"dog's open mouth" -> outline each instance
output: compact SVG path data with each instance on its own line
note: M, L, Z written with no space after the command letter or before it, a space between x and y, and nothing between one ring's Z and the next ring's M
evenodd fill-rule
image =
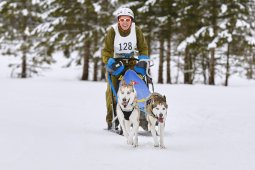
M163 117L159 117L158 120L160 123L163 123L164 119Z
M128 100L123 100L122 103L123 107L126 108L128 104L130 99Z

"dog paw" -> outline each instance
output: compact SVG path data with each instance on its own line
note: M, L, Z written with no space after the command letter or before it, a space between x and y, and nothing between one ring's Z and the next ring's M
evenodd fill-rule
M130 139L126 142L130 145L133 145L133 141L134 140Z
M134 143L133 146L135 148L139 145L136 143Z
M154 144L154 147L159 147L159 144Z
M160 145L161 150L162 149L166 149L165 145Z

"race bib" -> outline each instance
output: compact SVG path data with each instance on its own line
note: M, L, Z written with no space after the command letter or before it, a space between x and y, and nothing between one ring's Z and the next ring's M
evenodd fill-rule
M124 37L121 36L118 29L118 24L113 25L114 31L115 31L114 48L114 53L129 53L134 52L137 46L137 40L136 36L135 23L132 23L131 28L130 34L128 36Z

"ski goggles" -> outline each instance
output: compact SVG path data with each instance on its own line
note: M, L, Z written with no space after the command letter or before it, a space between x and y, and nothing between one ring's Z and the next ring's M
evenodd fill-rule
M118 20L121 22L125 22L123 21L129 22L132 20L129 18L122 18Z

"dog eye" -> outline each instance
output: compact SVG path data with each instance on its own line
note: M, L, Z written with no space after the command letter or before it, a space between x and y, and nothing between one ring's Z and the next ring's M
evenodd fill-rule
M155 108L158 110L159 110L159 108Z
M162 109L165 110L165 108Z

